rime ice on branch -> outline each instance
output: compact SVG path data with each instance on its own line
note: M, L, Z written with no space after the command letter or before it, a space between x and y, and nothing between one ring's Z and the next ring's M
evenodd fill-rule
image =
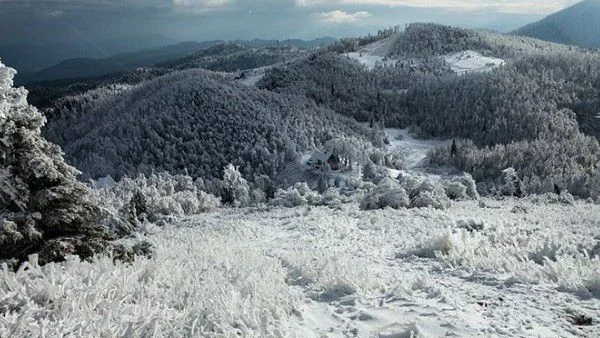
M0 63L0 236L0 260L15 263L26 260L30 254L39 253L39 263L43 264L64 259L65 255L76 254L83 258L88 258L105 247L108 237L105 227L101 225L102 211L87 200L88 189L76 180L77 170L65 163L61 149L45 140L41 134L41 129L45 122L44 116L34 107L27 103L27 91L23 88L13 88L13 78L17 71Z

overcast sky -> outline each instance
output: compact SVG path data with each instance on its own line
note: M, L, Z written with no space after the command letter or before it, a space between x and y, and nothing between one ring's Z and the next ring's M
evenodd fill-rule
M503 31L510 30L577 2L576 0L532 0L528 1L510 0L279 0L16 0L0 0L0 44L20 43L70 42L77 40L93 43L100 41L159 35L176 40L242 39L256 38L302 38L306 39L324 36L342 37L375 31L379 28L416 21L426 21L470 27L488 28Z

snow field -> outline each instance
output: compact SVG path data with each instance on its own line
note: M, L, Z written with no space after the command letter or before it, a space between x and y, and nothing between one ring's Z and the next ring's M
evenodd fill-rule
M542 203L536 200L484 200L455 202L449 210L415 209L360 211L355 203L333 210L326 207L311 207L222 210L193 217L165 227L147 239L157 248L153 259L140 258L132 264L113 263L110 257L100 258L93 264L72 260L39 268L33 261L29 267L18 272L0 271L0 336L155 337L295 337L435 337L449 335L459 336L554 337L594 337L600 334L599 326L579 327L570 323L569 316L582 314L600 319L600 263L595 256L600 228L600 206L577 201L574 206Z
M499 58L487 57L476 51L467 50L460 52L451 54L444 56L445 61L449 64L454 72L461 75L474 72L483 72L490 71L505 64L505 60Z

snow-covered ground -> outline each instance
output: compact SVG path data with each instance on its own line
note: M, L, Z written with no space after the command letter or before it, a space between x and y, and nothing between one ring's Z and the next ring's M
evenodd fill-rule
M146 238L156 246L155 258L139 258L132 264L114 264L110 258L102 258L92 264L72 259L65 263L38 267L35 263L17 273L0 270L0 337L398 337L484 336L491 337L599 337L600 327L595 321L600 317L600 267L598 239L600 232L600 206L577 201L575 206L511 199L500 201L486 199L479 203L475 201L456 202L449 210L420 209L361 211L353 204L335 210L324 207L302 207L286 209L226 209L198 216L158 229ZM575 326L570 318L583 315L594 319L592 326Z
M254 69L246 71L245 72L245 76L243 79L239 79L239 83L243 84L247 86L256 86L257 83L264 77L267 70L268 69L262 68Z
M393 41L392 38L388 38L366 45L356 52L352 52L343 54L357 61L363 65L369 70L371 70L377 67L395 66L398 60L387 57L390 49L390 45Z
M505 60L497 58L483 56L479 52L469 50L447 55L444 58L446 62L450 65L453 71L459 74L464 74L474 72L484 72L492 70L497 67L504 65Z
M369 71L377 67L394 67L400 61L418 64L419 60L411 59L397 59L388 57L391 45L393 42L393 36L364 46L358 51L344 54L365 66ZM453 71L461 75L473 72L484 72L492 70L497 67L504 65L505 60L498 58L483 56L480 52L469 50L449 54L442 57L450 66Z
M432 139L417 139L412 136L407 129L400 129L386 128L384 131L388 137L390 144L388 148L391 151L397 151L406 155L406 169L417 169L422 166L424 160L425 160L428 151L435 148L444 141Z

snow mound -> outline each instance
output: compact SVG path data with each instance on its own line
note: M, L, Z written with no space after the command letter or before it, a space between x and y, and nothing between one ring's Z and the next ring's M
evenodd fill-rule
M463 75L468 73L487 72L505 64L505 60L498 58L484 56L478 52L469 50L446 55L444 59L450 66L453 71L460 75Z

